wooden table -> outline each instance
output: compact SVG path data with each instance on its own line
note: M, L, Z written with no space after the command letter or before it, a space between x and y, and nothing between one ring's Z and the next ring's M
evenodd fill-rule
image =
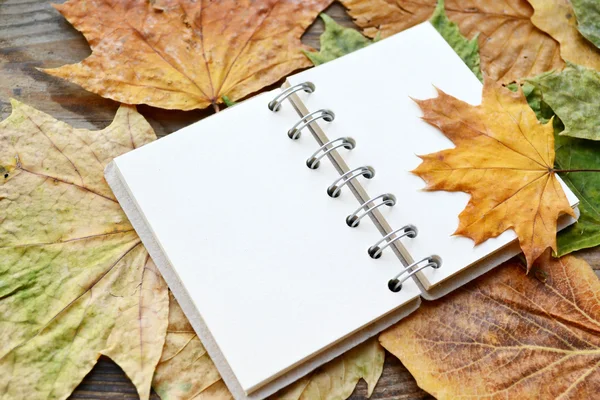
M113 119L118 103L88 92L73 84L54 78L36 70L35 67L55 67L80 61L90 54L90 49L82 35L72 28L64 18L50 6L50 1L38 0L0 0L0 118L5 119L11 112L10 97L15 98L77 128L101 129L107 126ZM96 366L72 395L72 399L133 399L138 398L134 387L119 367L106 357L102 357ZM414 379L394 356L387 354L383 374L371 399L413 400L433 398L418 387ZM159 137L170 133L213 113L211 109L196 111L169 111L141 105L137 108L149 121ZM323 26L320 19L310 27L303 39L306 44L318 48ZM335 3L325 12L344 26L355 27L341 5ZM593 250L579 253L598 270L600 265L600 251ZM361 381L350 399L356 400L366 398L366 384ZM158 400L158 396L153 394L152 399ZM65 0L56 0L59 4Z

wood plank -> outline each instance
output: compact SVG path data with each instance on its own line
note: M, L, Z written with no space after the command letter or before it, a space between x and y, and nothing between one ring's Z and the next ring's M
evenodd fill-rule
M80 61L90 54L90 49L82 35L70 26L59 13L52 8L49 1L39 0L0 0L0 118L5 119L11 112L9 98L15 98L49 114L78 128L99 129L106 127L111 121L118 106L116 102L92 94L71 83L51 77L35 68L50 68ZM135 388L119 367L106 357L102 357L96 366L73 393L71 399L138 399ZM387 353L384 371L372 397L374 399L387 399L412 400L433 398L417 387L414 379L396 358ZM212 114L213 110L181 111L168 111L142 105L137 108L148 119L159 136L166 135ZM320 35L323 30L323 23L318 19L308 30L302 39L306 44L318 48ZM333 4L326 13L344 26L355 27L341 5ZM597 269L600 265L600 250L593 249L579 253ZM366 398L366 384L361 381L350 399L357 400ZM151 399L159 399L154 393ZM280 86L280 82L271 87Z

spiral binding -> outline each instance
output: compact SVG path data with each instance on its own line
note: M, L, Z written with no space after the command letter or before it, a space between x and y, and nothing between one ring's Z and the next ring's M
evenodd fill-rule
M376 259L380 258L384 249L398 240L404 237L413 238L417 236L418 232L417 228L412 225L407 225L400 228L389 233L383 237L368 249L368 253L371 258ZM381 246L379 245L385 241L387 242ZM401 231L402 233L398 235Z
M294 93L303 90L308 93L311 93L315 91L315 85L310 82L304 82L297 85L292 86L288 88L283 91L270 102L269 101L268 107L271 111L276 112L280 109L282 102Z
M288 135L291 139L296 140L300 137L301 131L303 129L313 122L320 118L324 119L325 121L330 122L335 119L335 115L331 110L321 109L310 113L304 116L288 131Z
M320 164L320 160L332 151L338 148L343 147L348 150L354 149L356 145L354 139L347 137L341 137L330 141L326 143L322 146L314 153L307 159L306 163L309 169L317 169ZM340 142L339 144L333 145L336 142ZM317 157L317 156L321 152L323 153Z
M388 288L393 292L399 292L404 282L425 268L440 268L442 264L441 258L435 254L408 265L388 282ZM354 228L358 226L361 219L370 214L378 208L384 205L391 207L396 204L396 198L391 192L370 198L346 218L346 224L350 227ZM368 255L374 259L380 258L384 249L403 238L415 238L419 232L414 225L406 225L387 234L367 249ZM320 160L335 150L343 147L348 150L356 148L356 141L348 137L340 137L324 144L306 160L307 168L316 169L320 166ZM368 166L361 166L344 173L327 188L327 194L333 198L339 197L342 187L360 176L371 180L375 175L375 168ZM331 123L335 118L335 114L329 109L320 109L304 116L288 130L289 139L297 140L301 136L301 131L319 118ZM302 90L308 93L313 93L317 89L312 82L304 82L285 89L268 104L268 108L275 113L280 109L282 102L295 93Z
M388 282L388 287L391 291L395 292L399 292L402 288L402 284L411 277L423 269L431 267L437 270L441 265L441 258L435 255L431 255L433 256L426 257L405 267L404 269ZM406 273L408 274L401 279L397 279L401 276ZM426 261L427 261L427 264L420 266L418 265ZM414 267L418 267L414 269Z
M393 194L387 193L371 198L365 202L351 214L347 216L346 221L347 225L353 228L358 226L361 219L379 207L385 205L391 207L396 204L396 198ZM381 198L381 202L378 204L374 203Z
M330 197L334 198L339 197L341 192L341 188L355 178L362 176L368 179L372 179L375 175L375 171L373 167L367 166L363 166L347 171L334 181L327 189L327 193Z

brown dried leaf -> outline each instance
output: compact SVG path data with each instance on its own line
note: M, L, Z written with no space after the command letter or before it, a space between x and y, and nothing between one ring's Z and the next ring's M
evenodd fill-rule
M600 70L600 50L579 33L577 26L577 21L572 6L568 0L529 0L535 11L531 20L538 28L546 32L560 43L560 52L563 59L573 63Z
M588 264L572 255L555 259L546 254L545 260L535 267L533 274L525 275L522 266L516 261L509 262L438 301L424 303L417 312L382 334L380 340L384 347L398 357L416 379L419 386L439 399L473 398L482 399L594 399L600 391L600 282Z
M44 71L52 75L67 79L94 93L127 104L145 104L168 109L190 110L223 103L223 95L233 102L259 90L298 69L312 66L301 50L311 50L300 43L300 37L315 18L333 0L273 0L241 1L227 0L208 2L189 0L165 0L150 2L146 0L71 0L55 7L87 38L93 53L82 62Z
M546 71L562 69L565 63L560 59L558 43L548 35L536 28L530 20L533 11L526 0L445 0L446 15L459 26L461 33L470 40L478 35L482 71L490 78L505 83L529 76L534 76ZM341 0L342 4L347 7L350 14L368 37L375 37L379 31L384 38L427 20L432 15L437 0Z

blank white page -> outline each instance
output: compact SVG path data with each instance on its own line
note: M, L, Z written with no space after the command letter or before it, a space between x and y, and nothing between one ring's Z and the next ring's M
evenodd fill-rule
M326 194L326 187L339 175L326 158L317 170L308 169L304 161L319 145L306 129L298 141L290 140L285 132L300 118L287 101L278 114L268 110L267 104L280 90L260 95L116 159L116 165L160 246L178 275L240 384L246 391L250 391L290 367L417 297L420 293L414 282L407 282L399 294L387 290L387 281L403 267L394 256L372 261L366 249L381 236L371 221L364 219L358 228L352 229L345 224L345 217L359 205L347 188L339 198L333 199Z
M361 180L370 196L390 192L398 197L398 205L387 219L393 229L413 223L419 230L418 238L402 240L415 260L434 254L441 256L444 264L438 269L427 268L423 271L430 284L435 285L515 240L516 236L512 230L506 232L477 246L468 238L452 235L458 225L458 216L468 202L469 194L457 192L428 192L421 190L425 185L422 179L409 172L417 167L421 161L417 156L455 147L438 129L421 120L422 112L411 98L422 99L437 97L434 85L457 98L475 105L481 102L481 83L433 27L430 23L426 22L315 69L307 70L288 79L292 85L311 80L316 86L316 93L300 96L310 111L328 107L336 113L336 119L331 124L319 123L330 139L342 136L351 136L357 141L357 147L343 156L351 168L366 164L375 167L376 175L372 180ZM563 184L571 205L575 205L578 201L571 191Z

